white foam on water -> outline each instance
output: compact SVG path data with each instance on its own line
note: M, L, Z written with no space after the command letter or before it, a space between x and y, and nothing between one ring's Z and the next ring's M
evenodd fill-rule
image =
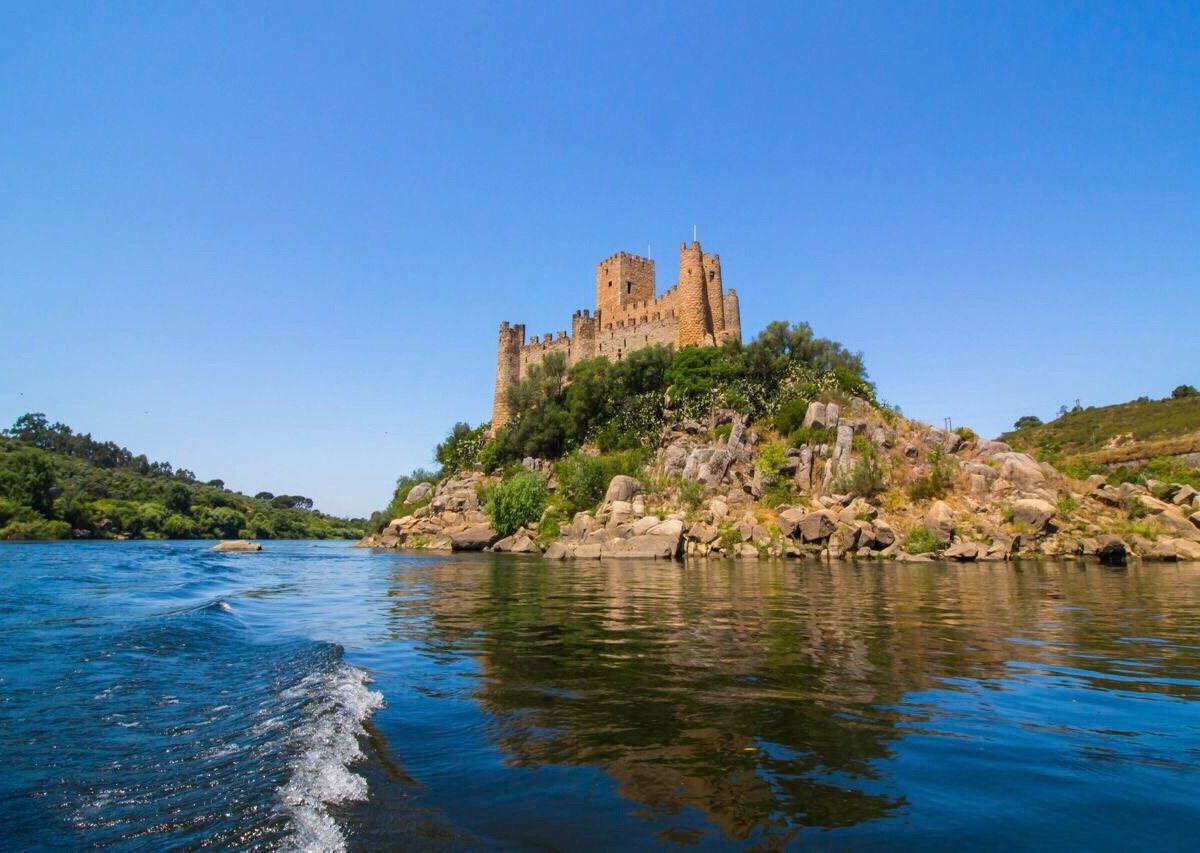
M280 808L289 816L292 832L282 847L288 850L346 850L346 837L328 810L329 805L367 798L367 784L364 778L350 771L347 766L363 756L357 739L366 733L362 723L384 703L382 694L368 690L369 677L362 669L341 662L332 672L312 673L282 695L286 699L313 698L306 709L305 718L289 735L303 746L301 753L291 764L289 780L277 790Z

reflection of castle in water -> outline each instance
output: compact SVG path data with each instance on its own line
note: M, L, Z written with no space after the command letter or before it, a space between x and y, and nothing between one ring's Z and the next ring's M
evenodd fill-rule
M683 810L695 810L732 839L773 843L790 839L802 827L844 827L890 814L905 802L889 785L885 767L896 741L922 719L901 708L907 694L940 686L945 679L1002 680L1016 655L1052 654L1059 637L1063 647L1091 649L1111 636L1091 623L1099 615L1129 621L1129 635L1137 636L1139 613L1128 606L1167 593L1146 575L1079 571L1066 565L1023 571L1012 568L810 566L801 571L781 563L702 563L682 571L652 563L580 564L571 570L498 558L495 562L450 560L429 566L430 647L472 654L482 673L475 697L492 718L489 735L517 766L588 765L600 767L617 781L622 796L644 807L640 814L668 839L687 842L703 833ZM1010 639L1035 632L1046 645L1014 646ZM1098 649L1097 661L1119 658L1127 649ZM1064 599L1087 602L1085 613L1063 610Z

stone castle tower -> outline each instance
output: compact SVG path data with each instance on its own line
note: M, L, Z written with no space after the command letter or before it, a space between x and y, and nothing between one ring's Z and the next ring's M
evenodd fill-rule
M620 252L600 262L596 268L596 307L594 313L586 309L574 313L570 336L564 331L525 341L525 325L504 322L500 326L492 429L500 427L510 419L506 391L550 353L563 352L569 365L602 355L616 362L629 352L662 343L677 346L718 346L728 340L742 340L738 299L735 290L724 291L719 255L703 253L699 243L681 244L678 283L657 296L654 260Z

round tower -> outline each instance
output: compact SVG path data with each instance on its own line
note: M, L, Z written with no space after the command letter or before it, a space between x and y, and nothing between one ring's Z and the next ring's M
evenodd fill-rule
M700 244L694 240L690 247L686 243L681 244L679 282L676 300L677 304L678 328L677 346L703 346L715 343L712 333L711 311L708 300L703 255Z

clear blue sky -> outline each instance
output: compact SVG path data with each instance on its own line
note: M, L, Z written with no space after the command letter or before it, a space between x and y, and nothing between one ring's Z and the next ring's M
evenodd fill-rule
M1107 404L1200 382L1200 3L811 3L762 4L2 3L0 21L0 425L32 410L243 490L307 494L325 511L364 515L386 503L397 474L432 461L432 448L456 421L490 418L497 323L523 320L532 334L568 328L572 311L594 304L594 263L616 251L655 249L661 287L673 282L678 243L697 225L704 248L721 253L726 284L739 290L747 338L772 319L799 321L863 354L881 395L917 419L968 425L992 436L1026 413L1049 418L1062 403Z

